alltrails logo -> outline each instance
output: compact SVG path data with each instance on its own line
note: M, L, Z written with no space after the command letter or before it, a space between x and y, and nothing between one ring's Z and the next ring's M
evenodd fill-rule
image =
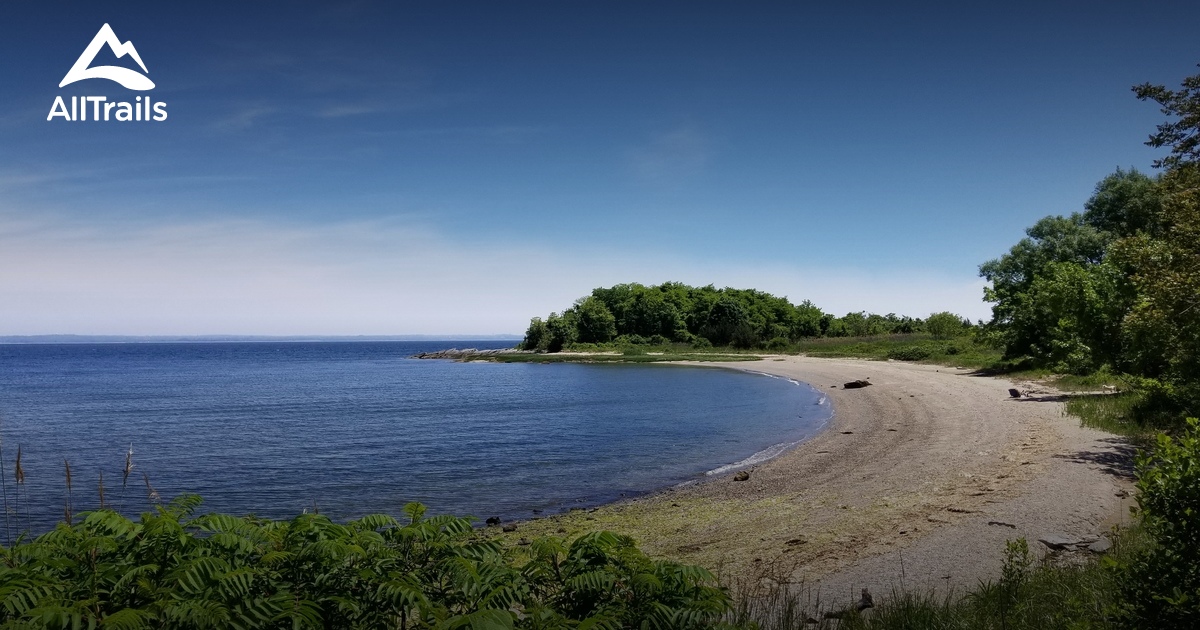
M59 84L60 88L79 81L90 79L105 79L113 81L130 90L145 91L152 90L156 86L146 75L131 69L117 66L91 66L96 56L106 44L117 58L129 55L145 73L149 72L131 41L121 42L107 22L101 28ZM91 121L165 121L168 116L165 102L154 103L149 95L136 97L133 102L109 101L107 96L71 96L69 109L62 95L56 97L47 118L47 122L59 117L69 121L89 121L89 104Z

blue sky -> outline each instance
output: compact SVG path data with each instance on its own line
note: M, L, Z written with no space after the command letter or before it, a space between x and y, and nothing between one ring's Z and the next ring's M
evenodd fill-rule
M530 316L560 309L599 284L673 281L761 288L841 314L862 309L923 316L946 308L974 318L987 317L977 265L1004 252L1037 217L1080 209L1098 180L1119 166L1148 170L1157 153L1141 144L1162 117L1155 106L1135 100L1129 86L1145 81L1176 85L1200 63L1197 3L843 4L833 7L795 3L304 3L5 3L0 8L3 97L0 101L0 334L291 334L520 333ZM45 121L55 96L98 95L131 102L137 94L103 78L57 85L104 22L136 47L156 84L151 98L168 104L169 120L151 123ZM132 64L104 50L95 63Z

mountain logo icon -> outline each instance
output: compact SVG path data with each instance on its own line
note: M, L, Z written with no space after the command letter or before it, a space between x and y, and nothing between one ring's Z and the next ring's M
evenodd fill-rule
M98 32L59 84L60 88L78 81L96 78L107 79L118 83L127 89L140 91L151 90L156 86L148 77L131 69L117 66L103 66L89 67L103 46L107 44L118 59L128 54L147 74L146 67L131 41L121 43L109 24L105 23Z

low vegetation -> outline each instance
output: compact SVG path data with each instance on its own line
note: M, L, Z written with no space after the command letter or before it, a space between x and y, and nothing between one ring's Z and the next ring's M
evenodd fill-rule
M388 515L372 515L341 525L317 514L304 514L286 522L217 514L191 517L200 499L185 497L132 521L109 509L90 513L74 526L63 524L33 541L0 550L0 622L4 627L56 628L470 628L474 630L516 628L628 628L648 624L657 628L711 628L728 610L732 601L706 569L646 558L629 538L608 532L589 533L570 541L547 537L533 542L517 564L512 551L478 535L468 520L450 516L425 517L422 505L406 505L404 523Z

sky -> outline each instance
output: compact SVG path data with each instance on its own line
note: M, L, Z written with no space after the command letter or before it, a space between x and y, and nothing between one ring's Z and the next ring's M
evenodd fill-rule
M863 310L923 317L947 309L976 320L990 315L977 266L1007 251L1040 216L1079 211L1099 180L1119 167L1148 171L1161 152L1143 145L1164 115L1129 89L1142 81L1175 87L1200 64L1200 2L963 3L545 2L257 2L251 3L21 2L0 6L0 334L261 335L520 334L532 316L561 310L600 285L673 281L766 290L840 314ZM105 23L136 49L156 87L141 93L100 77L57 86ZM55 98L87 95L131 102L140 95L166 104L167 120L145 122L46 120ZM92 64L141 68L105 47Z

